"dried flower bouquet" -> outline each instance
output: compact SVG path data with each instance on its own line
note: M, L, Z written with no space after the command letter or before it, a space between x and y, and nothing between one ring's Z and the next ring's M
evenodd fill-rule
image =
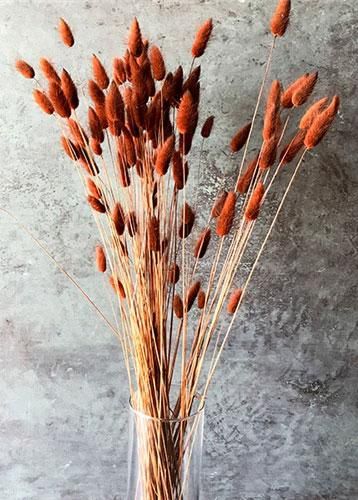
M54 116L61 130L61 145L78 172L102 239L94 254L98 271L107 274L115 303L115 320L108 319L73 278L61 268L91 303L122 344L132 403L135 410L153 418L155 423L145 431L139 499L186 499L182 465L185 452L186 417L190 416L199 393L199 404L203 405L215 370L252 276L294 180L308 151L315 147L325 135L338 111L339 97L325 97L313 102L301 116L296 134L284 139L289 118L309 100L317 81L317 73L305 73L284 89L278 79L271 82L265 104L263 124L258 123L258 110L262 103L276 41L286 33L291 6L289 0L280 0L270 22L272 40L258 97L251 121L235 133L229 145L232 157L238 158L238 172L231 191L219 193L202 228L196 224L196 214L187 192L187 184L202 158L191 165L189 159L194 136L199 126L200 141L209 141L215 118L209 115L203 122L199 117L201 67L198 62L205 52L213 30L212 19L205 21L197 32L191 49L192 59L190 70L185 75L182 66L168 72L161 49L143 38L137 19L132 22L124 55L114 59L110 74L96 54L92 58L92 76L88 83L88 95L81 104L76 84L66 69L61 72L46 58L40 60L40 75L38 79L32 66L22 60L16 61L16 68L25 77L35 81L34 100L45 114ZM245 261L248 245L260 213L264 208L271 223L252 262ZM269 196L282 169L290 169L290 178L277 207L272 211ZM59 34L64 44L71 48L75 42L70 26L61 18L59 25ZM262 135L261 147L253 158L247 158L248 148L256 125ZM201 273L202 261L210 258L210 273Z

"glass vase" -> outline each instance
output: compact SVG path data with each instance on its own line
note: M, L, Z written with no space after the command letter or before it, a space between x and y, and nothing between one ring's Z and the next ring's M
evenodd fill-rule
M204 405L194 407L189 417L181 418L154 418L136 410L130 401L129 420L128 477L127 500L198 500L200 496L200 482L202 454L204 415Z

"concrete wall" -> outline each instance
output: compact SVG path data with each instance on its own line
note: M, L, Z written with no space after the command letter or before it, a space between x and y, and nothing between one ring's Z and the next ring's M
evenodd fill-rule
M341 112L323 145L310 154L293 189L260 266L226 350L208 403L203 478L203 500L315 500L356 500L358 496L358 319L357 296L358 246L357 215L358 208L357 129L357 44L358 12L355 0L294 0L290 33L277 45L272 73L287 83L304 71L320 70L316 95L339 93L342 98ZM215 133L205 154L205 181L199 194L203 208L224 175L232 180L237 166L225 156L226 146L235 128L250 119L268 47L267 23L275 2L232 0L84 1L0 0L0 65L1 70L0 111L1 161L0 204L18 215L100 304L106 302L91 261L97 234L88 209L82 199L75 171L59 150L56 126L36 109L30 96L31 85L13 72L13 61L20 56L34 63L45 54L76 72L78 82L85 86L89 54L99 52L109 66L112 55L122 52L131 17L138 16L145 34L165 48L169 67L183 60L189 65L188 52L196 26L210 15L215 21L215 36L203 61L203 112L217 115ZM124 500L126 476L127 392L120 351L115 340L84 302L74 287L59 273L22 230L2 213L0 217L0 333L0 500ZM56 23L61 15L70 21L78 41L73 53L63 48L56 37Z

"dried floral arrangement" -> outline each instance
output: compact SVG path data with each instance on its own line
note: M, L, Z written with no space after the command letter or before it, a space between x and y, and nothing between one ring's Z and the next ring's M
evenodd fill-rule
M263 125L258 121L258 111L262 103L276 41L285 34L289 22L290 0L280 0L270 22L272 40L258 97L251 121L234 134L229 147L239 166L232 190L219 193L202 227L197 227L195 209L188 198L187 185L198 164L190 164L191 148L197 129L200 141L209 141L214 126L214 116L199 120L201 66L197 63L205 52L213 30L212 19L206 20L198 30L191 48L192 62L187 75L181 66L168 72L161 49L143 38L137 19L132 22L124 55L114 59L111 74L95 54L92 58L92 76L88 83L88 98L81 105L76 85L66 68L60 74L52 62L44 58L40 60L41 77L37 80L33 67L23 60L16 61L16 68L23 76L37 82L32 96L43 112L56 118L61 130L61 146L78 172L99 230L101 244L96 247L95 260L99 272L108 274L108 282L113 291L115 312L113 322L95 305L74 279L70 277L118 338L123 350L132 402L136 410L157 419L175 423L154 426L149 437L151 452L142 475L146 499L184 498L180 468L183 459L185 420L177 421L190 415L199 392L200 405L204 403L215 370L255 269L305 155L323 139L338 111L339 97L324 97L311 103L300 116L298 128L293 137L285 138L288 121L309 100L317 81L317 73L306 73L284 88L278 80L272 81L265 100ZM260 212L266 207L270 225L251 263L244 260ZM282 168L291 170L290 178L273 213L270 209L269 195ZM248 147L256 126L262 135L261 148L253 158L247 158ZM67 48L75 44L70 26L61 18L59 25L59 35ZM202 260L210 258L210 273L201 273Z

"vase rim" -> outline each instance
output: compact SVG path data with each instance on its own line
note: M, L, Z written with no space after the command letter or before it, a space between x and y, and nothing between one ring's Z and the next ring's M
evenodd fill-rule
M190 415L183 417L170 418L166 418L154 417L134 408L132 401L132 396L130 396L129 401L129 407L131 412L137 415L142 418L155 421L173 423L178 422L182 422L190 420L193 420L200 415L204 414L205 404L205 400L202 398L196 411Z

